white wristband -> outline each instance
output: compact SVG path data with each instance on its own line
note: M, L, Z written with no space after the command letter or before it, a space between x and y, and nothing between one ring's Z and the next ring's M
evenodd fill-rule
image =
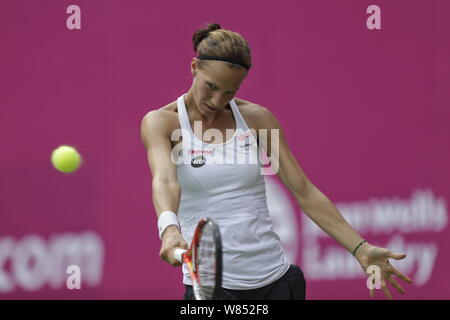
M179 221L178 220L177 216L174 212L170 211L166 211L162 212L158 219L158 224L159 236L162 240L162 236L167 227L172 226L170 225L175 225L180 229Z

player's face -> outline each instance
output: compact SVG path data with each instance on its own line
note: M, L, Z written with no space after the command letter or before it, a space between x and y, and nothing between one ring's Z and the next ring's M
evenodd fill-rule
M196 59L193 59L192 70L195 75L192 88L194 99L199 111L204 115L216 113L225 107L231 99L233 99L239 89L240 85L247 75L247 71L242 68L230 68L227 63L219 61L210 61L209 59L202 69L197 68Z

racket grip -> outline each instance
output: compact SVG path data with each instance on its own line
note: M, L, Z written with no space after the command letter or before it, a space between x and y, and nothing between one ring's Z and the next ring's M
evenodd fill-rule
M174 257L177 261L182 263L183 261L183 254L188 251L180 248L176 248L178 249L175 249L174 253Z

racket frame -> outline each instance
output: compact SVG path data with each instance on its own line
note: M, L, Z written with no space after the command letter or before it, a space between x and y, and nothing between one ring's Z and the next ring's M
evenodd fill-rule
M222 245L220 231L218 225L210 218L202 218L197 224L189 250L179 249L175 249L175 257L178 261L186 264L191 276L193 289L196 300L203 300L203 297L201 293L201 279L200 279L197 271L198 257L198 248L204 228L207 224L211 224L215 246L215 286L212 299L214 299L218 296L222 283Z

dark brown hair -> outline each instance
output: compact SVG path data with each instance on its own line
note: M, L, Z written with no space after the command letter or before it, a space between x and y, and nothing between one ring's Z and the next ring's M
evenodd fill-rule
M239 33L228 30L222 29L220 25L216 23L206 25L208 27L197 30L192 37L194 51L199 55L209 56L230 59L239 63L250 69L252 65L250 48L247 42ZM199 60L199 68L203 67L204 63L208 62L204 60ZM242 67L238 65L226 62L232 67Z

